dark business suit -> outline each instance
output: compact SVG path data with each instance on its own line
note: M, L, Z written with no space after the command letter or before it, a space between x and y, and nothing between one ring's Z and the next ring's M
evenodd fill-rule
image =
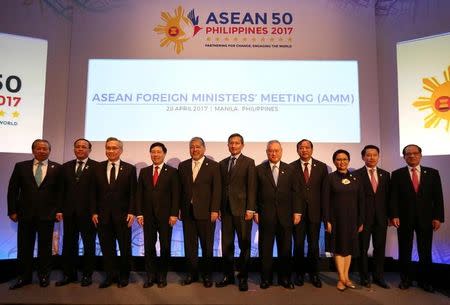
M136 214L144 216L144 227L145 263L145 269L149 279L155 280L157 275L160 281L166 280L168 266L168 262L170 255L170 247L172 232L172 228L169 223L169 216L179 217L179 209L180 189L178 173L176 169L168 165L163 164L159 171L159 175L155 187L153 184L153 174L154 166L148 166L140 171L137 188L136 203ZM160 261L157 265L156 258L156 251L155 246L159 232L160 250Z
M290 164L300 185L301 196L305 201L305 211L299 224L294 226L293 232L294 242L294 258L295 270L298 274L303 275L307 271L314 275L318 273L319 255L319 237L322 218L322 210L321 206L322 196L322 187L324 179L326 179L328 172L326 164L312 158L308 161L309 177L308 183L306 183L300 158ZM308 244L308 262L305 261L304 250L305 237L307 238ZM309 270L306 269L309 265Z
M46 174L39 187L35 180L33 172L33 160L30 160L17 163L10 179L8 189L8 215L17 214L18 224L17 243L18 251L17 256L19 277L28 282L32 280L32 263L36 233L38 236L38 256L39 260L38 271L39 278L48 277L51 270L52 242L54 222L61 201L60 164L48 160L47 170Z
M262 282L272 282L273 245L276 238L278 258L280 264L278 281L290 281L290 277L291 273L290 268L293 220L293 213L304 214L304 203L300 196L298 183L295 178L291 167L284 162L280 162L278 181L276 185L274 180L269 162L266 161L256 167L257 175L257 211L259 219L259 252L262 267L261 274L261 278Z
M423 166L421 166L419 188L417 194L414 190L408 167L404 167L397 170L392 173L391 186L391 198L390 205L391 213L390 218L399 218L401 226L397 229L399 246L399 260L401 268L401 275L402 281L411 281L411 255L413 243L413 233L416 232L420 271L419 280L430 284L430 279L432 259L431 253L432 249L432 237L433 233L432 224L432 220L438 220L444 223L444 210L442 188L439 172L435 169Z
M98 214L98 231L105 269L109 278L116 276L117 266L116 239L120 248L119 271L120 280L128 280L130 269L131 247L131 229L127 224L127 214L135 214L135 194L137 181L136 172L136 168L132 165L120 160L120 165L116 170L118 171L116 181L110 185L107 178L107 167L108 161L103 161L97 166L95 171L94 198L91 208L91 214Z
M63 221L64 229L62 258L63 256L63 271L65 276L73 279L77 279L77 272L76 268L79 249L78 245L79 241L79 235L81 234L83 245L84 260L82 270L83 276L90 277L93 273L95 261L95 247L96 229L91 219L91 214L90 205L92 186L94 182L94 174L95 168L99 163L89 158L85 163L80 176L77 176L76 171L78 165L76 159L63 163L61 171L61 177L63 185L63 196L61 213L63 213Z
M215 222L211 222L211 212L219 212L221 196L221 181L219 163L205 157L199 171L195 181L193 181L192 172L192 159L186 160L180 163L178 168L181 182L181 218L183 223L183 227L185 251L188 265L188 271L196 278L198 271L198 239L200 239L204 264L203 272L204 278L211 280L211 264L213 253Z
M233 268L235 233L236 231L240 251L238 268L239 272L239 278L248 279L248 266L250 255L252 220L245 220L246 211L256 211L256 172L254 160L246 156L241 154L232 168L230 162L231 156L220 161L220 167L222 182L222 196L221 209L222 231L222 252L224 263L224 274L233 278L234 274Z
M373 271L373 277L376 282L384 278L384 267L385 249L388 220L388 210L390 191L390 176L389 172L377 167L376 171L378 182L376 192L373 189L367 167L364 166L353 173L358 176L362 185L364 193L365 214L363 221L364 226L363 231L359 234L360 246L360 271L361 279L368 279L368 257L367 253L370 245L370 239L372 236L374 266Z

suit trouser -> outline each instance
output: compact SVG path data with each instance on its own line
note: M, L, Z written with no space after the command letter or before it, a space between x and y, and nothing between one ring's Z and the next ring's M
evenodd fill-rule
M244 215L240 216L233 216L230 212L226 212L221 215L222 225L222 252L224 268L224 274L230 276L230 277L234 275L234 270L233 266L235 250L235 232L236 234L240 251L238 263L239 278L248 278L248 268L250 257L251 238L252 220L245 221Z
M374 224L372 225L365 225L363 231L359 234L360 250L361 251L359 261L360 274L361 278L365 278L368 279L369 272L368 261L368 251L370 243L370 239L372 236L373 252L373 262L374 260L373 276L374 280L379 280L384 278L384 269L385 249L386 241L387 225Z
M432 252L432 239L433 233L431 221L429 227L425 228L419 226L417 223L413 226L409 226L400 220L401 224L397 231L398 235L399 249L400 275L402 280L411 280L411 259L413 244L413 239L414 231L416 234L417 244L417 248L419 256L419 268L418 281L431 282Z
M261 217L260 215L259 238L259 253L261 261L261 277L262 281L272 282L273 262L273 250L275 239L277 246L277 251L279 264L278 269L278 280L289 280L291 275L290 266L291 265L292 237L292 226L283 226L277 219L270 221L261 221Z
M83 276L91 276L93 272L95 263L95 246L96 230L90 216L64 215L64 219L63 224L64 228L63 243L63 250L62 254L63 260L63 271L66 276L76 278L77 274L77 269L76 269L79 251L79 236L81 235L83 246L83 259L82 270Z
M200 239L200 245L201 245L203 261L203 266L202 271L204 276L211 277L212 267L213 248L214 240L215 222L211 222L209 218L200 220L194 219L189 215L184 215L182 220L183 224L184 245L187 262L188 272L195 276L199 272L198 261L198 243Z
M124 215L123 219L109 219L107 223L100 221L98 225L98 231L101 248L103 256L104 266L108 277L116 277L118 270L119 272L120 279L124 280L128 280L130 271L131 247L131 230L128 226ZM120 252L120 258L117 257L116 244L116 240L118 244Z
M36 233L38 238L38 277L48 276L51 270L52 244L54 221L40 220L34 218L30 220L19 220L18 225L17 241L18 249L17 259L19 276L26 281L32 281L32 265Z
M158 274L159 279L165 279L167 275L169 258L170 258L171 244L172 228L168 223L168 218L160 220L155 218L154 216L144 216L145 221L144 224L144 236L145 258L145 269L149 278L154 278ZM156 245L158 233L159 233L160 249L160 260L158 265L156 261L157 254L156 253Z
M293 227L294 249L294 261L295 271L299 274L303 274L308 271L311 274L317 274L319 270L319 241L320 227L321 223L314 223L309 220L308 217L303 217L301 222ZM305 258L304 248L305 242L305 237L307 240L308 246L307 261Z

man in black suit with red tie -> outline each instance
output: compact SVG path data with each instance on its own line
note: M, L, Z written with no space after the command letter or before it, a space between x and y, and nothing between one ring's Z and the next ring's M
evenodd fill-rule
M292 226L300 223L304 209L304 203L301 196L297 179L296 180L291 166L281 161L282 153L282 148L280 142L276 140L268 141L266 152L269 159L256 167L257 175L257 211L254 216L255 221L259 226L259 253L262 267L260 289L268 289L272 283L272 272L273 250L274 243L276 239L278 257L279 263L278 270L278 283L286 289L294 289L291 279L290 263L292 248Z
M81 235L83 243L83 257L81 287L89 286L92 282L92 278L95 262L95 247L96 229L91 219L90 206L91 193L95 168L99 163L89 158L92 146L92 144L86 139L81 138L74 141L74 152L76 159L64 163L61 170L61 177L63 184L63 191L62 208L64 232L63 239L63 250L62 254L63 264L63 280L56 282L56 286L63 286L73 282L77 281L77 262L79 250L79 236Z
M49 286L49 277L51 269L53 228L55 220L62 220L62 215L57 213L61 199L60 164L48 160L51 150L51 145L47 140L37 139L32 144L33 160L19 162L15 166L9 182L7 199L8 203L8 215L11 220L18 223L17 244L18 250L17 254L18 276L16 283L9 288L16 289L31 283L32 279L32 267L34 247L37 233L38 241L38 274L40 287L45 287Z
M179 213L179 202L180 190L178 173L176 169L164 163L167 149L163 143L155 142L150 147L150 155L153 165L144 168L140 171L137 188L136 205L137 220L139 225L143 226L144 234L145 262L146 278L143 287L147 288L152 286L156 283L159 288L167 287L167 280L168 262L170 255L170 247L172 232L172 227L176 224ZM156 258L156 245L158 233L160 244L160 260L158 264Z
M105 149L108 160L101 162L96 168L94 182L94 194L91 208L92 220L97 227L103 258L106 274L105 280L100 284L99 288L107 288L116 280L118 274L118 287L121 288L127 286L129 281L131 253L131 226L134 220L135 210L135 195L137 180L136 167L119 159L123 151L123 143L117 138L110 137L106 140ZM120 253L120 257L118 260L116 249L116 241L118 242Z
M181 182L181 219L183 223L185 254L187 260L188 274L182 282L182 285L188 285L198 280L198 241L200 238L203 260L203 283L204 287L208 288L212 287L212 278L211 278L215 223L219 215L221 196L221 181L219 165L218 163L204 156L206 148L203 139L199 137L195 137L190 140L189 145L191 158L180 163L178 168Z
M368 252L371 236L372 238L374 267L373 268L373 283L385 289L390 288L384 279L384 266L386 237L388 222L388 206L389 202L390 174L377 166L379 159L379 148L374 145L366 145L361 152L362 159L364 160L365 166L355 171L354 174L359 177L363 187L365 199L365 210L363 231L359 235L360 250L359 267L361 285L369 288L371 285L368 269Z
M298 286L304 285L304 274L308 271L310 276L310 280L313 285L318 288L322 287L322 283L319 277L319 239L322 216L321 199L322 201L322 187L324 179L326 179L328 172L326 164L316 159L312 158L313 148L313 144L310 140L302 139L297 144L297 152L300 158L290 164L298 180L302 197L305 201L305 210L301 222L293 227L294 248L294 266L297 276L293 282ZM304 247L306 238L308 242L308 260L305 259Z
M237 236L240 252L238 264L239 291L248 291L248 268L250 256L252 222L253 216L256 209L256 172L254 160L242 154L242 150L244 146L244 141L242 136L236 133L229 136L228 141L228 148L231 155L219 162L222 181L222 199L221 210L222 232L222 251L224 270L224 276L221 281L216 282L216 287L224 287L235 282L234 272L235 232Z
M435 169L420 165L422 149L413 143L404 147L402 154L408 166L398 169L392 173L391 186L391 199L390 203L391 213L391 222L397 228L399 247L399 258L401 273L401 281L399 285L399 289L408 289L411 285L412 280L411 275L411 256L414 232L416 233L417 247L419 258L419 269L418 280L419 284L425 291L430 292L434 291L431 281L432 251L432 243L433 231L437 231L444 221L444 211L442 187L439 172Z

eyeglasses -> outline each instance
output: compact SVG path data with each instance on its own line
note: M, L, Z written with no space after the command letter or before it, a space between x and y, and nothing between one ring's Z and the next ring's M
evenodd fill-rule
M339 159L335 159L335 161L340 162L347 162L350 160L346 158L337 158Z

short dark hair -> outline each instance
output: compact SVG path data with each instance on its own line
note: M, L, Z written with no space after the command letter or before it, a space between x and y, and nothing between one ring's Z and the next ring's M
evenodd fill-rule
M340 149L336 150L333 154L332 158L333 162L334 162L337 156L337 155L342 153L346 155L347 156L349 161L350 161L350 156L349 152L343 149Z
M413 146L417 147L417 148L419 151L419 153L422 153L422 151L421 147L415 144L409 144L405 146L402 151L403 156L407 155L406 154L406 149L411 146Z
M297 152L300 146L303 142L309 142L309 143L311 147L312 148L313 148L313 144L310 140L306 139L303 139L299 141L296 146L297 148Z
M167 149L165 145L163 143L159 142L156 142L152 144L151 145L149 149L150 152L154 147L161 147L161 148L163 151L165 155L167 153Z
M90 141L84 138L79 138L75 140L73 144L75 146L78 141L86 141L88 144L88 148L91 149L92 147L92 145Z
M45 139L37 139L33 141L32 144L32 150L34 150L34 149L39 142L43 142L47 144L49 148L50 151L51 149L51 145L49 141Z
M231 139L231 138L235 137L239 137L241 141L242 144L244 144L244 141L243 136L238 133L235 133L231 134L228 138L228 143Z
M370 144L368 145L367 145L363 148L361 152L361 156L364 157L366 153L367 150L370 149L375 149L379 154L380 150L379 147L378 147L375 145Z

